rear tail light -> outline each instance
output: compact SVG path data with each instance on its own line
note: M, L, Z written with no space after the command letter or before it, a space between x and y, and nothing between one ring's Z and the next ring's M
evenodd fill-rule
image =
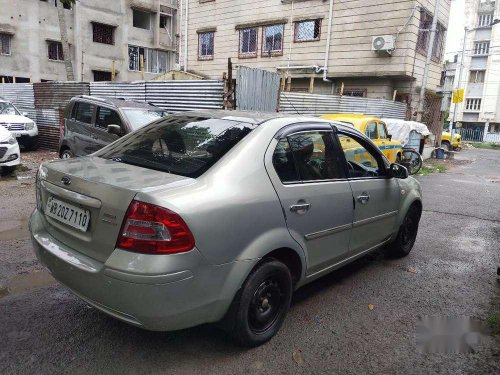
M155 254L166 254L186 252L194 248L195 244L194 238L186 223L182 219L179 215L167 209L155 205L133 200L129 206L123 222L119 237L116 246L123 249L136 252Z

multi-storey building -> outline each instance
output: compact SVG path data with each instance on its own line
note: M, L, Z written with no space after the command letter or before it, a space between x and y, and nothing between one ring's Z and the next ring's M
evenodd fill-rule
M464 89L464 102L457 104L451 104L450 111L450 120L452 120L454 111L457 110L456 117L457 125L463 128L469 128L491 132L500 132L500 61L499 57L500 51L500 25L495 25L494 20L500 18L499 2L484 0L465 0L466 27L464 45L464 57L462 61L462 51L457 51L458 62L453 66L448 66L448 72L455 66L453 89L459 88ZM459 80L461 70L461 80Z
M227 59L231 58L233 63L276 71L290 78L289 88L293 91L307 91L317 93L342 93L346 95L389 99L412 100L412 108L416 109L425 65L435 4L435 0L353 0L349 1L309 0L184 0L180 31L181 35L181 50L180 63L185 70L212 78L220 78L227 69ZM426 89L434 93L439 85L445 35L451 0L441 0L438 15L438 23Z
M177 0L115 0L111 1L79 0L69 9L64 10L74 76L76 81L110 80L114 71L116 80L122 81L143 79L150 79L173 68L176 58L177 42ZM56 0L0 0L0 82L37 82L49 80L66 80L67 77L63 61L64 57L62 48Z

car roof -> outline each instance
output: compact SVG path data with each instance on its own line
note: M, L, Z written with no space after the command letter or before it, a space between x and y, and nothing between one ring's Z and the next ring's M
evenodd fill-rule
M73 100L79 100L84 99L82 100L90 101L96 104L105 104L119 108L138 108L154 110L163 110L162 108L154 106L144 102L133 100L128 100L124 98L114 98L102 96L94 96L82 95L73 98Z
M356 120L360 121L362 120L369 121L367 120L381 121L381 119L377 117L369 115L359 114L326 114L321 116L322 118L339 120L343 121Z
M233 110L235 111L221 110L196 110L194 111L180 112L170 115L173 116L185 116L202 117L232 120L258 125L274 119L288 120L290 124L302 122L312 122L317 123L321 122L326 123L333 123L337 128L342 130L353 131L362 135L364 135L352 126L336 121L330 121L326 119L318 117L303 115L297 115L288 113L270 112L247 111Z

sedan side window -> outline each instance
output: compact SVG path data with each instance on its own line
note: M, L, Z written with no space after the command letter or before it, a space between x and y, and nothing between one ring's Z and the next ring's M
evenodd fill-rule
M344 134L337 134L346 160L348 173L350 178L355 178L376 177L383 176L385 172L385 168L381 159L374 151L366 147L351 136Z
M92 118L94 110L94 105L84 102L78 102L76 105L75 115L75 119L78 121L89 124L93 123L92 122Z
M283 183L290 182L295 182L299 181L299 177L295 166L291 149L287 139L283 137L278 143L274 152L273 157L273 164L276 171L280 179Z
M377 123L373 122L369 122L367 126L365 132L367 137L368 137L371 139L378 139Z
M97 112L95 126L103 130L107 130L107 126L112 124L122 126L122 122L118 113L111 109L104 107L98 107Z
M383 123L378 123L378 132L381 139L386 139L388 138L385 124Z

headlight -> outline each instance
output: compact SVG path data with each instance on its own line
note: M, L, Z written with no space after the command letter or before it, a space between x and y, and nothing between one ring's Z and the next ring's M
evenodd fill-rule
M12 136L8 139L8 143L11 145L13 145L17 143L17 141L15 137Z
M25 124L25 130L33 130L35 126L35 123L33 122L29 122Z

